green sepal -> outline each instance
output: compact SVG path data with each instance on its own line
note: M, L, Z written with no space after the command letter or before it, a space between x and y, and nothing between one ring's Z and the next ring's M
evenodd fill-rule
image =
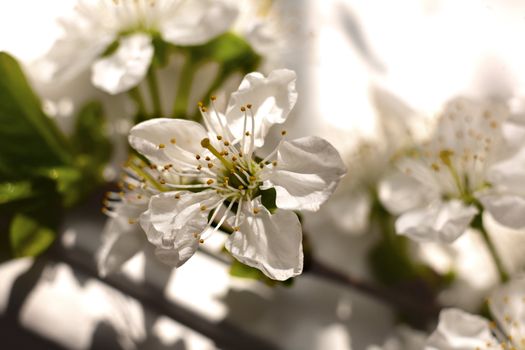
M291 287L294 282L294 278L290 278L284 281L279 281L270 279L259 270L244 264L235 259L234 259L229 271L230 275L235 277L247 279L257 280L262 282L269 286L274 287L279 285L286 287Z

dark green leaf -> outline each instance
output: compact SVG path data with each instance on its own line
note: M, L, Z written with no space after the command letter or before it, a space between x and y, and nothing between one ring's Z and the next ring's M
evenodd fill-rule
M30 87L19 65L15 59L6 53L0 52L0 122L1 126L0 131L0 179L18 178L22 175L32 174L33 169L39 167L50 167L71 163L71 158L66 141L51 119L44 114L39 100Z

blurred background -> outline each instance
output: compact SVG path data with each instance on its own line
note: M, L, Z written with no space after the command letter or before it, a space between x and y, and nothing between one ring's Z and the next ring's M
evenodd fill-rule
M88 202L67 214L60 240L69 254L12 260L0 265L0 303L2 348L61 349L271 349L366 349L367 345L382 342L392 331L395 319L388 307L358 293L308 275L300 277L291 288L272 287L231 277L224 262L201 252L176 272L162 266L146 253L133 258L118 275L110 279L97 279L93 261L105 218L100 212L101 196L93 196ZM375 137L378 127L376 108L370 96L371 87L378 87L390 91L413 110L430 118L446 100L457 95L506 98L523 96L525 87L525 50L521 42L525 34L525 2L517 0L397 0L274 0L271 20L278 23L280 47L270 61L272 66L297 70L299 99L286 128L294 136L315 134L326 138L338 148L344 157L349 157L360 139ZM31 77L35 60L46 52L60 33L56 20L70 11L75 2L70 0L34 1L0 2L0 50L7 51L19 59ZM318 258L343 271L365 276L368 272L362 260L374 238L342 234L326 212L305 216L305 229ZM496 277L490 266L482 277L472 275L483 259L456 255L453 261L472 288L487 289ZM438 269L452 262L433 246L424 253ZM451 248L460 252L473 246L466 235ZM511 259L519 254L515 249L505 257ZM75 108L63 101L62 108ZM513 243L498 241L501 246Z

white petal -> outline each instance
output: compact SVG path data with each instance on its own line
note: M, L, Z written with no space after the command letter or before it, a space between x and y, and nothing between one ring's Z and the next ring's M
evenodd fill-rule
M260 206L261 211L255 215L247 212L246 217L239 231L233 233L225 245L226 249L238 260L247 265L258 269L271 279L284 280L293 277L302 273L303 266L302 233L301 225L295 213L279 209L273 216L265 207Z
M318 210L320 206L334 191L340 180L346 173L346 168L337 150L326 140L312 136L284 142L279 149L277 159L277 166L273 168L267 176L270 183L275 187L277 194L276 203L278 208L297 210Z
M137 125L130 130L129 142L132 147L151 161L157 165L173 164L177 169L194 171L199 163L195 157L196 154L202 154L203 149L200 142L204 138L209 137L203 126L195 122L180 119L158 118L148 120Z
M369 226L370 214L372 203L372 199L370 195L366 190L359 188L349 191L338 191L341 189L341 185L336 192L324 205L321 210L324 214L329 216L337 227L341 229L344 233L353 234L361 234L365 233Z
M388 211L395 215L399 215L405 212L416 208L421 207L430 202L429 191L418 181L412 177L397 171L395 172L391 172L380 181L378 187L378 195L381 202Z
M92 68L92 82L95 86L112 95L124 92L138 85L144 78L151 63L154 51L150 36L143 34L134 34L121 39L118 49L114 53L109 56L98 59Z
M140 218L140 223L147 235L149 241L157 246L168 248L173 244L178 245L178 240L184 241L186 238L186 233L193 235L200 234L207 224L207 218L209 211L220 199L214 190L207 190L202 192L194 193L186 191L172 192L165 192L152 197L149 204L148 210L143 213ZM207 208L204 210L200 209L203 205ZM196 241L196 236L192 238Z
M521 277L512 280L506 284L496 289L489 299L489 306L492 314L497 322L505 333L515 339L518 344L514 344L519 348L521 340L525 338L525 279Z
M519 229L525 227L525 197L510 194L506 195L491 194L482 196L479 198L484 208L491 214L493 218L501 224L510 228Z
M437 329L429 338L426 345L425 350L472 350L477 349L496 350L501 349L498 341L491 333L488 321L478 316L472 315L457 309L446 309L441 312Z
M443 202L437 201L426 207L413 210L401 215L396 221L395 227L398 234L405 235L417 241L424 242L433 242L450 243L457 239L469 226L472 220L479 211L473 206L466 206L461 202L457 200Z
M264 143L264 138L273 124L280 124L284 122L297 101L297 92L295 88L296 75L294 71L283 69L272 71L267 78L260 73L251 73L245 76L237 91L231 94L226 114L228 124L234 136L238 138L242 137L244 130L244 113L239 108L248 104L252 105L251 111L254 115L255 123L253 136L255 147L261 147ZM247 118L247 130L251 132L251 118Z
M155 254L158 259L163 263L169 266L174 267L179 267L185 263L188 259L192 257L198 248L199 242L190 234L186 234L185 239L179 239L177 244L174 248L166 249L158 246L155 250Z
M182 1L177 2L169 9L165 13L160 25L160 31L164 39L169 42L176 45L196 45L205 43L211 39L225 32L230 28L237 16L238 12L237 8L231 3L226 1L208 0L200 0L198 1Z
M105 276L117 270L127 261L137 253L142 250L145 244L148 244L146 240L145 234L141 227L137 224L130 224L127 218L119 217L110 219L106 223L102 235L102 244L97 252L96 256L98 271L101 276Z

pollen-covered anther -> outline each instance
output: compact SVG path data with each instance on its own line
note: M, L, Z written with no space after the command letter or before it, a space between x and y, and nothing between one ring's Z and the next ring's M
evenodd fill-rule
M202 244L204 243L204 239L199 239L199 243Z
M206 211L207 209L208 208L204 205L201 205L200 208L201 211Z
M287 133L287 131L286 130L282 130L281 132L281 136L285 136Z
M209 163L207 164L208 168L211 168L209 169L213 168L213 163Z
M171 164L167 164L165 165L164 166L164 170L168 170L174 166Z
M160 180L159 178L159 183L163 185L166 184L166 180L161 178Z
M275 168L276 167L278 163L276 162L278 161L273 161L272 164Z
M212 159L208 156L206 156L205 159L206 161L210 161Z
M248 104L245 106L249 109L253 108L252 107L252 104Z
M206 183L209 185L213 184L214 182L214 180L213 179L209 179L209 181L208 179Z
M181 197L182 196L178 193L176 194L175 194L174 198L176 199L180 199Z
M250 136L251 135L249 131L246 131L245 134L246 136Z
M229 146L231 144L229 142L225 140L223 143L225 146Z
M244 188L244 186L243 185L239 185L238 188L239 190L243 190Z
M195 157L198 161L199 160L201 159L201 156L198 154L196 154Z
M137 223L137 221L131 218L129 218L128 221L128 223L132 225Z
M215 101L216 100L216 96L212 95L210 98L211 101Z
M252 175L252 176L249 177L249 180L252 182L256 181L258 179L256 177Z
M199 171L202 169L202 165L198 165L197 168L198 172Z
M260 209L258 208L254 208L253 211L253 212L256 216L260 211Z
M241 105L240 109L243 113L244 112L246 111L246 107L242 106Z
M171 138L170 141L171 144L176 144L176 138Z
M232 228L234 232L240 231L240 227L239 226L235 226L233 227Z
M216 137L218 141L221 141L223 137L221 135L217 135Z
M233 162L237 161L238 158L236 156L232 156L231 159Z
M159 150L160 149L164 149L165 148L165 144L162 144L162 143L158 145Z

